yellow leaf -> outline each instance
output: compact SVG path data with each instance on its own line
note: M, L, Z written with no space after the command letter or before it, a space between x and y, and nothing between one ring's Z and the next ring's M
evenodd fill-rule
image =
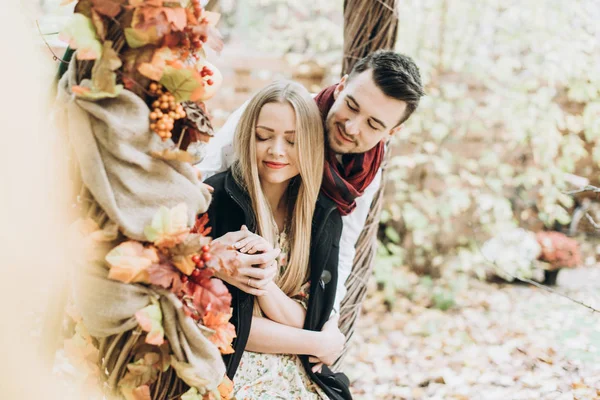
M108 275L109 279L117 280L126 283L141 282L148 283L148 275L146 270L154 263L158 262L158 255L155 248L145 248L141 243L134 241L127 241L116 247L107 254L105 258L107 262L110 266L110 270Z
M187 207L186 203L182 203L171 209L162 206L153 218L151 225L146 227L144 231L146 238L157 246L169 248L181 243L189 233Z

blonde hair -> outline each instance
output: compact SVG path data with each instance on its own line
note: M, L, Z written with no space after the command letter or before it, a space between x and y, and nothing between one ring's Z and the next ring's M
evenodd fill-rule
M246 190L250 198L256 219L257 233L275 246L277 228L272 211L260 184L256 155L256 135L255 131L260 111L265 104L272 103L289 104L294 110L296 122L295 146L298 152L297 165L300 174L291 180L297 180L297 196L290 196L291 225L289 230L290 246L289 263L283 274L275 278L275 282L287 296L294 296L308 277L312 224L313 215L322 180L324 164L324 138L322 118L319 109L307 90L299 84L291 81L276 81L259 91L249 102L236 129L234 143L237 161L233 164L233 174L238 184Z

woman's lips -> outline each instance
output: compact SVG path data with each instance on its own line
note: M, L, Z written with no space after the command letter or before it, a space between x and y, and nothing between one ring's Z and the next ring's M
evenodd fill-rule
M273 162L263 161L264 164L268 167L274 169L280 169L285 167L289 164Z

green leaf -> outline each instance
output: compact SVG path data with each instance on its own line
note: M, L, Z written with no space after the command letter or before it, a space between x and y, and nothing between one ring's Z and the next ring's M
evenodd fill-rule
M77 59L82 60L93 60L99 58L102 53L102 45L99 40L95 29L91 19L79 13L74 13L71 18L65 29L59 34L59 39L68 43L70 47L77 50Z
M162 37L158 35L156 27L151 27L147 29L125 28L124 32L127 43L131 48L139 48L145 46L149 44L158 44Z
M388 239L394 243L399 244L401 239L400 236L394 228L390 226L387 226L385 230L385 234Z
M170 66L166 66L163 71L163 75L160 82L167 90L175 96L175 101L179 102L197 99L204 91L202 80L198 72L190 68L175 68Z
M112 41L105 41L103 47L102 56L96 60L92 69L92 91L100 93L105 93L114 94L117 92L116 77L116 73L114 72L122 66L122 62L117 53L112 47Z
M196 388L192 387L186 392L181 396L181 400L202 400L203 396L199 394L198 390Z

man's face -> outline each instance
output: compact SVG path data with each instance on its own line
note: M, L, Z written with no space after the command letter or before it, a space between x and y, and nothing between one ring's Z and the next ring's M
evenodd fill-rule
M341 80L334 93L335 101L327 116L326 125L326 134L329 147L337 154L364 153L376 146L379 142L398 131L401 126L396 126L403 116L407 105L406 102L386 96L376 85L373 79L371 70L366 70L348 81L346 76Z

